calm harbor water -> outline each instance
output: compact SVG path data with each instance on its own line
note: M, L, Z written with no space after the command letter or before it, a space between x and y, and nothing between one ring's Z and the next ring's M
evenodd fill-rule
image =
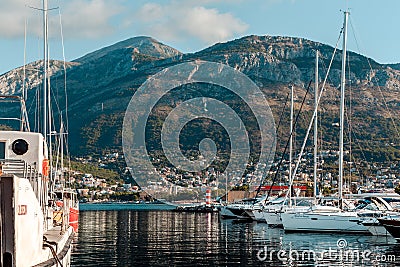
M204 213L180 213L166 210L162 211L123 210L92 210L81 211L80 218L79 232L75 238L71 266L227 266L400 266L400 245L392 238L357 235L313 234L303 234L299 233L285 234L282 229L270 228L264 223L251 223L237 222L233 220L221 220L217 213L212 214Z

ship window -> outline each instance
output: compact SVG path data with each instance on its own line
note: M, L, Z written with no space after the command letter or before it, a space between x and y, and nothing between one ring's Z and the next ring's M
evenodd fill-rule
M5 159L5 149L6 147L5 142L0 142L0 159Z
M25 140L21 139L18 139L13 142L12 147L13 152L18 155L24 155L28 150L28 144Z

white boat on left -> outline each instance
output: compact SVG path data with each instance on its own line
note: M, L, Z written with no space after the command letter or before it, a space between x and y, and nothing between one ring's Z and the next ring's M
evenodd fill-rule
M0 131L0 179L1 251L1 266L7 267L22 266L70 266L71 244L74 234L74 230L69 224L69 208L73 203L73 197L64 196L62 200L64 205L57 210L54 199L51 199L49 192L50 188L49 178L47 144L42 134L30 132L10 131ZM60 223L55 219L58 214L62 214Z
M71 244L76 230L79 210L75 190L65 187L64 168L57 162L63 162L63 154L62 144L67 132L64 132L62 120L67 119L60 114L58 116L60 123L60 134L55 131L55 125L51 112L52 95L50 89L48 78L49 67L47 37L48 32L47 1L45 0L41 9L43 13L44 57L42 63L43 68L41 74L43 78L42 85L37 93L38 109L34 115L41 115L37 124L38 132L31 132L25 103L28 95L25 86L21 91L21 96L11 95L0 95L0 105L5 107L10 104L1 104L5 102L20 103L20 116L13 116L15 109L8 109L0 115L1 119L12 125L9 128L18 130L0 130L0 250L0 265L4 267L18 267L33 266L42 267L61 266L65 267L70 266L70 262L72 246ZM57 147L57 151L53 151L53 147ZM51 145L57 143L57 146Z

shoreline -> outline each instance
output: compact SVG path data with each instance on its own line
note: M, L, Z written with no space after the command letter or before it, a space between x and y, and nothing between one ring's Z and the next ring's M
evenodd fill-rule
M121 202L88 202L86 203L80 203L79 206L79 211L100 211L123 210L141 210L145 211L154 210L173 210L177 207L175 206L162 203L143 203Z

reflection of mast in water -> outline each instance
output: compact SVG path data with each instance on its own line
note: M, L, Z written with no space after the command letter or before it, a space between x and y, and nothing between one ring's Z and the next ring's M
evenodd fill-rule
M206 242L205 247L207 251L211 250L213 248L215 240L212 239L214 239L213 230L212 214L211 213L207 213L206 215L207 217ZM217 234L216 237L218 236Z

